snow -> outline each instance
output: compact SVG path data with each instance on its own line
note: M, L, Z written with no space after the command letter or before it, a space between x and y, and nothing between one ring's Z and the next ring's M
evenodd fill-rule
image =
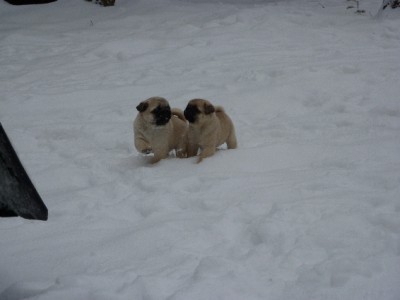
M374 299L397 300L400 296L400 61L400 10L378 12L380 1L360 1L360 8L367 11L361 16L348 9L345 1L323 0L274 1L212 0L116 0L116 6L105 8L80 0L59 0L53 4L15 7L0 1L0 119L31 178L49 210L49 221L43 222L14 218L0 220L0 299L100 299L230 299L308 300L313 299ZM191 98L201 97L223 106L235 124L239 145L235 150L222 149L198 165L195 159L177 159L173 155L152 166L134 149L132 126L137 103L151 96L164 96L175 107L184 108Z

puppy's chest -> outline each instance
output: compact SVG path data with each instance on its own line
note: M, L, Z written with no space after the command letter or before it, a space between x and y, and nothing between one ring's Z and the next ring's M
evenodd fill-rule
M213 126L191 126L189 129L189 134L190 138L194 140L199 141L203 140L211 136L213 136L217 134L217 131L215 127Z
M171 130L171 124L169 123L163 126L149 126L145 128L143 128L142 132L145 137L150 141L156 142L157 141L163 141L167 139L169 134Z

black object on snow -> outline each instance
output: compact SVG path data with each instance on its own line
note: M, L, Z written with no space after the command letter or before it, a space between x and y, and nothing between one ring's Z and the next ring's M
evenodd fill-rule
M15 5L25 5L38 4L42 4L49 3L57 1L58 0L3 0L10 4Z
M0 217L12 217L19 216L28 219L47 220L48 216L48 210L23 167L7 135L0 122Z
M115 0L94 0L94 3L99 4L105 7L110 6L114 6L115 2ZM85 1L92 2L92 0L91 0L87 0Z

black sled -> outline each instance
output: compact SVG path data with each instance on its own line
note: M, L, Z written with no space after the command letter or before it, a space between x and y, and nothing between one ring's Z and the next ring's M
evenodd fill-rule
M30 219L42 220L44 221L48 219L48 210L23 167L7 135L0 122L0 217L12 217L19 216L23 218Z

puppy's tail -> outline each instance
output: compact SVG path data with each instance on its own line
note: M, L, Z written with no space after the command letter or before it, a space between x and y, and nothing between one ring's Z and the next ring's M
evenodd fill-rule
M184 115L183 111L177 108L172 108L171 111L172 115L174 115L178 117L180 119L186 122L187 121Z
M215 106L215 112L225 112L224 108L221 106Z

